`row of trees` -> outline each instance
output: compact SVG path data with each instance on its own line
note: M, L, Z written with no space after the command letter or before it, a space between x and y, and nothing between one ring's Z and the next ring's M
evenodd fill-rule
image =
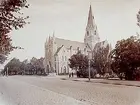
M44 60L44 58L42 58L38 59L33 57L29 62L27 59L22 62L18 59L14 58L9 62L8 62L6 66L5 64L4 70L2 72L3 75L8 75L6 74L11 75L45 75L45 69L43 64Z

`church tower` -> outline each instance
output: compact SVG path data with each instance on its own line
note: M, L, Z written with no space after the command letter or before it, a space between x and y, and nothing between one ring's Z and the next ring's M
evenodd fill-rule
M98 33L96 24L95 23L94 16L92 14L92 8L90 4L90 6L88 18L87 26L86 27L86 31L85 35L84 42L86 46L91 47L89 48L93 50L96 43L98 43L100 40Z

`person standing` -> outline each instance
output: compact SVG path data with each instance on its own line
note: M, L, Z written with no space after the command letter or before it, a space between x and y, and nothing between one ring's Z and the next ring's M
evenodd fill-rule
M70 70L69 73L69 78L73 77L72 76L72 70Z
M74 74L72 70L72 78Z
M69 78L71 78L71 73L69 73Z

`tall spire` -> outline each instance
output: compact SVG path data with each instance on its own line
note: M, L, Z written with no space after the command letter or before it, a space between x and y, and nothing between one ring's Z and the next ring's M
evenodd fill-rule
M94 18L92 14L92 9L91 5L90 5L88 17L88 20L86 30L84 41L84 42L87 46L87 43L89 45L91 49L94 49L95 44L99 42L100 39L98 33L97 26L96 26Z
M93 18L92 12L92 8L90 4L90 6L88 18L87 29L88 27L93 28L95 24L93 22L94 16Z

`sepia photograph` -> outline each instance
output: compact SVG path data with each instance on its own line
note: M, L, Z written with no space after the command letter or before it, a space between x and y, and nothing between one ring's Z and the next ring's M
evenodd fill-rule
M140 0L0 0L0 105L140 105Z

